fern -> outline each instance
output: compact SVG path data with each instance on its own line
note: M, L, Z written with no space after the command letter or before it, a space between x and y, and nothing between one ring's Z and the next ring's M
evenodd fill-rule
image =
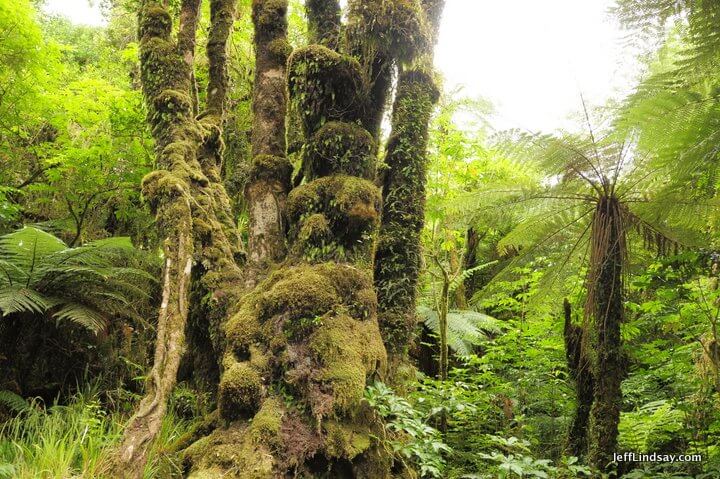
M59 239L37 228L28 227L0 237L0 317L21 313L52 317L59 321L69 321L95 333L104 328L109 317L114 315L134 316L133 303L148 298L155 280L154 276L142 269L125 266L137 252L127 238L112 238L98 241L76 248L69 248Z
M459 355L466 356L472 354L474 346L481 344L489 339L489 334L500 334L501 330L501 324L498 320L480 312L469 310L450 310L448 314L448 346ZM419 306L417 310L418 315L423 319L425 324L433 333L438 334L440 330L438 313L427 306Z
M18 395L10 391L6 390L0 390L0 405L3 405L10 409L13 412L18 413L22 412L26 410L30 407L28 403L25 399Z

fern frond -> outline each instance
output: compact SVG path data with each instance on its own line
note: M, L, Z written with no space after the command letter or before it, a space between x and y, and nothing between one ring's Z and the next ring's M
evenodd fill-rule
M489 334L499 334L502 330L500 321L488 315L473 310L450 310L447 317L448 325L448 346L459 355L467 356L473 353L473 346L478 345L489 339ZM440 335L439 317L436 311L426 306L418 306L417 314L424 319L425 325L436 334Z
M30 407L29 403L22 397L15 393L11 391L7 390L0 390L0 405L3 405L8 408L13 412L18 413L25 411Z
M53 313L53 317L59 320L69 320L95 333L100 331L106 327L106 319L97 311L80 304L74 303L64 303L57 311Z

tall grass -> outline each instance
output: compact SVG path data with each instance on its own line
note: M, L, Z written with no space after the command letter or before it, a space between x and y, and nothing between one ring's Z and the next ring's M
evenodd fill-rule
M32 401L27 408L0 426L0 479L35 479L100 478L105 477L103 467L109 447L119 440L127 416L107 413L101 406L96 393L87 392L75 395L68 404L46 407L39 401ZM145 478L166 478L179 475L180 465L176 455L166 452L165 447L191 427L190 421L178 418L170 408L162 426L161 434L146 469Z

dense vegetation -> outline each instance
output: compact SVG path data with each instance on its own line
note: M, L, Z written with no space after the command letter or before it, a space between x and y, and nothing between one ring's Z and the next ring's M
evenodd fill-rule
M573 477L720 478L720 168L720 5L710 0L619 0L610 14L642 45L645 73L630 97L604 105L579 104L578 122L571 132L496 131L491 128L492 104L445 90L432 66L444 1L435 0L325 0L109 0L103 3L106 27L81 26L43 12L43 0L0 0L0 478L147 477L569 478ZM701 455L698 461L616 459L615 454Z

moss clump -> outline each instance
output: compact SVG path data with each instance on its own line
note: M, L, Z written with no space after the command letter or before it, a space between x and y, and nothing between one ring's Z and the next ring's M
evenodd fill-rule
M329 122L321 127L306 144L303 153L303 166L305 170L305 178L309 180L338 173L370 179L374 177L374 169L377 150L375 142L369 132L355 123Z
M273 479L277 477L274 472L275 462L270 449L265 445L254 442L246 424L234 424L226 428L218 428L213 433L198 441L185 451L184 457L186 465L191 469L188 478L199 479L214 478L251 479Z
M288 2L287 0L253 0L252 5L252 19L256 29L256 35L267 37L275 37L284 32L287 24L286 17Z
M172 28L172 19L167 9L159 5L149 5L142 9L140 13L141 17L138 23L140 27L139 34L140 39L147 37L165 37L169 36Z
M289 185L293 169L293 166L287 158L277 156L261 154L254 157L252 162L252 166L249 174L251 182L260 180L279 181L284 185Z
M357 42L361 39L368 39L380 55L389 58L394 58L404 63L410 62L429 49L431 42L431 30L420 0L370 0L359 2L350 2L348 35L351 42Z
M264 388L260 374L247 362L232 362L226 369L221 378L219 390L218 403L221 417L226 420L233 420L244 417L256 411L263 393Z
M284 63L288 60L287 59L292 53L293 49L289 42L284 38L276 38L268 43L267 48L268 54L272 56L276 61Z
M365 85L360 65L355 59L338 53L318 44L295 50L288 60L288 85L294 109L300 116L305 136L309 138L327 121L340 121L353 122L359 120L363 111Z
M318 261L329 260L369 260L372 247L372 235L379 221L380 201L380 191L369 181L355 177L342 175L336 175L320 178L294 189L288 197L287 207L288 215L293 226L290 231L290 239L296 242L292 251L295 256ZM319 213L325 216L332 234L333 244L308 244L298 241L306 220ZM313 251L323 246L327 251Z
M290 321L320 316L331 310L337 305L341 303L340 297L336 294L335 289L328 278L307 267L299 267L284 272L283 277L261 296L259 303L259 314L264 321L276 315L283 315L286 322Z
M351 424L345 424L334 421L328 421L324 423L325 439L325 451L330 457L341 458L351 460L368 449L371 445L371 439L368 433L367 427L358 426Z
M356 320L349 316L341 314L328 319L324 322L323 326L313 333L309 340L308 346L315 359L321 367L320 382L331 390L333 409L341 416L351 414L362 401L368 375L384 367L386 363L386 354L376 321Z
M249 427L248 431L254 443L267 445L277 450L281 445L280 436L282 421L285 412L281 401L275 398L267 398L256 415L253 418Z

